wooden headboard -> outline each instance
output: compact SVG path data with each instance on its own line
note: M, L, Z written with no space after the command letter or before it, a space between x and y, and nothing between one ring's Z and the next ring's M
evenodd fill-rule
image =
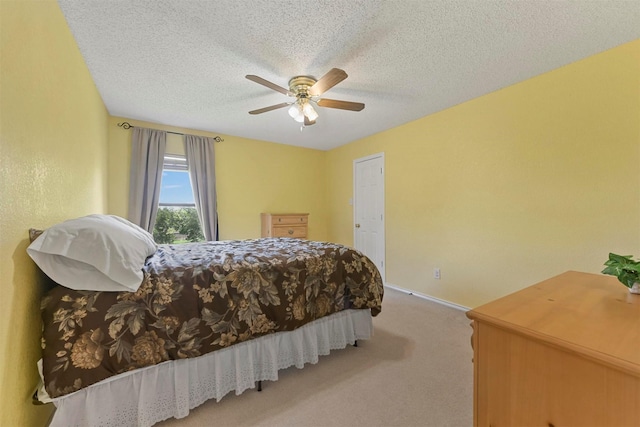
M30 228L29 231L29 238L30 242L32 242L41 235L44 231L44 230L32 228Z

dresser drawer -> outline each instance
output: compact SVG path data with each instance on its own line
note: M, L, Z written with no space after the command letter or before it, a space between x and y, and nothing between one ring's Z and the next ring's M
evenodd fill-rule
M262 213L261 216L261 237L289 237L306 239L308 235L308 214L290 214Z
M293 215L289 214L285 215L272 214L271 217L271 222L273 226L276 226L286 224L307 224L308 219L307 215Z
M306 238L307 230L306 226L274 226L272 230L273 232L273 237L287 237L302 238Z

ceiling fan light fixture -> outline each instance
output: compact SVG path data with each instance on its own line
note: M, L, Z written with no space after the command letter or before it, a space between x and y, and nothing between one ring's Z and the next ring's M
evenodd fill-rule
M313 107L308 101L306 101L303 107L303 112L306 117L311 121L315 121L318 117L318 114Z
M291 106L288 111L289 115L295 120L298 122L304 121L304 117L302 109L298 102L294 102Z

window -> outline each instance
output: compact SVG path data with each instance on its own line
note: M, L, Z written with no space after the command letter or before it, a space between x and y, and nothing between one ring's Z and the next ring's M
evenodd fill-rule
M163 170L158 212L153 232L153 236L157 243L179 243L204 241L204 239L194 201L194 195L190 180L185 156L167 154L164 158Z
M172 155L166 155L164 159L159 207L191 207L195 208L194 196L190 181L186 159L184 156Z

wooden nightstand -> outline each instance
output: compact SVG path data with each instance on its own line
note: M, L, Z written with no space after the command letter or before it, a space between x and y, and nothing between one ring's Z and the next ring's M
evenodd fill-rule
M289 237L306 239L308 235L308 213L301 214L285 213L287 214L265 213L261 213L261 237Z

